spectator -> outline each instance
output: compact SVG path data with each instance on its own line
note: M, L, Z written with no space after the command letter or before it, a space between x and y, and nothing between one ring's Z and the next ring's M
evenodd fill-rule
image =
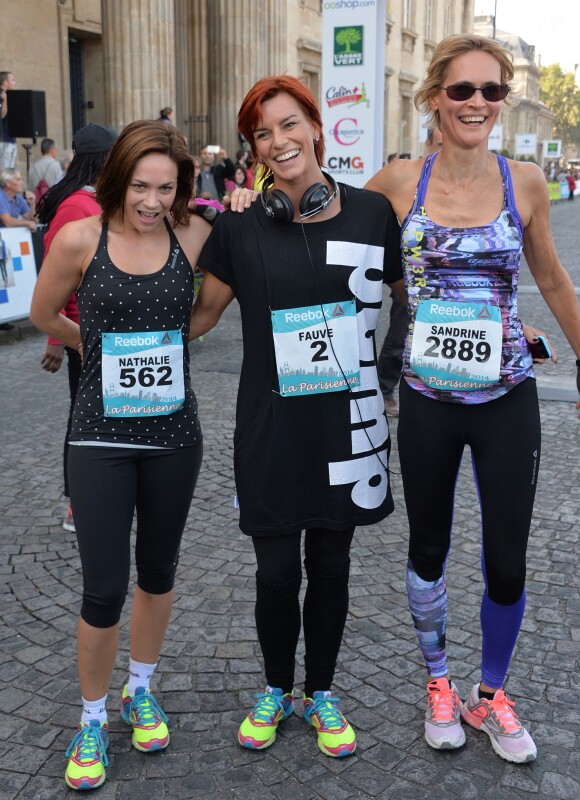
M171 107L165 107L161 109L160 114L158 120L163 122L169 125L174 125L173 117L175 113Z
M31 210L23 196L24 183L20 172L13 168L1 168L0 173L0 227L27 227L32 231L36 231L35 210Z
M44 238L44 254L46 259L56 233L67 223L100 214L101 209L95 198L95 186L108 154L117 137L116 131L108 126L90 124L80 129L73 138L74 158L66 176L46 193L40 207L39 220L49 226ZM81 360L77 349L66 346L66 353L70 403L64 445L63 471L64 475L64 496L70 498L67 465L72 416L81 370ZM49 337L41 362L41 368L53 374L59 370L65 354L65 345L57 339ZM76 323L80 322L79 317L76 293L73 292L60 314ZM69 502L63 525L64 529L74 533L75 527L72 506Z
M0 71L0 116L1 120L0 137L0 169L5 168L13 168L16 162L16 139L9 136L8 107L7 91L12 90L16 88L16 83L12 72L8 71Z
M254 174L251 168L251 150L240 149L236 154L236 166L240 165L246 171L246 181L244 185L244 188L252 189L254 181Z
M234 175L232 180L228 179L225 180L225 185L227 193L230 194L237 188L251 188L251 183L248 187L247 173L246 169L242 165L238 163L235 167Z
M222 148L218 151L223 163L216 163L216 153L212 152L211 147L206 145L201 152L201 171L197 178L196 185L197 196L206 199L221 200L226 193L225 183L225 179L233 177L235 168L233 161L227 155L226 151Z
M574 198L574 194L576 187L576 180L571 170L567 176L567 180L569 189L569 193L568 200L573 202Z
M34 163L30 170L28 178L28 188L34 193L37 203L48 189L61 180L64 174L62 167L56 157L57 150L55 140L48 138L43 138L40 146L42 157Z

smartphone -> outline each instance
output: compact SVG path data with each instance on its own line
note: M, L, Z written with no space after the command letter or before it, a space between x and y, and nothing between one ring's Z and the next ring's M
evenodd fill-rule
M208 153L215 154L219 154L220 150L220 146L218 145L207 145L206 149Z
M528 346L533 359L547 359L551 358L552 353L545 337L541 336L537 336L537 342L528 342Z

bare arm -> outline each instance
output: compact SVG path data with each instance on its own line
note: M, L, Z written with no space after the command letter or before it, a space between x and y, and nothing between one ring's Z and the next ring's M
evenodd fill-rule
M545 180L540 170L533 165L526 165L532 169L519 172L518 179L520 188L530 200L530 219L524 231L524 253L532 274L540 291L578 358L580 358L580 308L571 279L559 260L550 226L550 209L549 198Z
M192 309L189 340L195 339L204 334L216 325L225 309L233 299L234 295L230 287L208 272L204 271L204 278Z
M87 226L84 221L68 223L55 237L38 277L32 300L30 318L36 327L67 345L80 351L80 326L60 313L71 295L78 287L82 279L84 261L89 255L87 241L91 241L91 237L87 235Z
M25 217L15 218L8 213L0 214L0 221L6 228L17 227L27 227L32 231L36 231L36 222L29 218L30 212Z
M0 89L0 94L2 102L1 109L1 116L2 120L6 115L8 110L7 93L4 89Z

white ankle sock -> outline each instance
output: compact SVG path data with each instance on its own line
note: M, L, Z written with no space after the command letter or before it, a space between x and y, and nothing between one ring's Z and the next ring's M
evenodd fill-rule
M158 663L152 664L146 664L130 659L129 676L127 687L128 693L132 696L134 695L137 688L142 687L147 690L149 690L150 680Z
M106 706L107 694L102 698L95 701L89 701L82 697L83 706L83 710L81 718L81 724L89 723L93 720L97 720L101 723L107 722L107 715Z

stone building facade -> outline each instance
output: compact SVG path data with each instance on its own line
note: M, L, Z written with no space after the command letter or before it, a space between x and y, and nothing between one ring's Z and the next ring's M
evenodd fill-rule
M231 153L240 147L236 132L236 112L244 95L254 82L265 75L284 72L302 77L320 101L322 93L322 17L324 0L22 0L12 3L0 26L0 70L12 70L19 88L45 91L48 133L61 149L70 147L73 132L86 122L104 122L120 129L135 118L156 118L164 105L174 107L176 125L186 134L193 152L206 143L221 144ZM413 93L424 75L426 65L438 40L449 34L474 30L474 0L388 0L385 36L385 82L384 155L395 151L416 157L423 152L424 131L413 103ZM518 57L515 63L527 91L516 112L549 127L549 118L537 98L537 71L529 60L520 68ZM507 130L515 132L521 123L511 110ZM39 156L38 142L32 153L33 160ZM24 159L24 149L19 147L20 164Z
M495 39L512 54L514 61L514 93L510 97L510 102L504 106L501 116L503 128L503 150L511 157L515 157L515 133L536 134L537 146L535 159L538 164L543 165L542 149L544 140L551 140L554 115L540 99L540 69L536 59L535 48L515 34L493 29L493 16L475 16L474 32L480 35L492 37L495 31Z

